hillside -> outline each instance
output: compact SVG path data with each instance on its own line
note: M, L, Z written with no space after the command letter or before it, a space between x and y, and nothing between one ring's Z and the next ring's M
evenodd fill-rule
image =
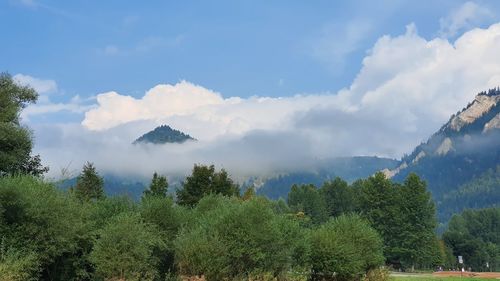
M397 167L400 162L396 160L392 159L376 157L340 157L319 162L314 168L312 172L296 172L287 174L279 175L273 178L268 179L257 189L257 193L272 199L287 198L289 190L293 184L313 184L319 187L326 181L332 180L336 177L340 177L346 181L351 182L361 178L365 178L386 167L393 168Z
M479 93L473 101L455 115L424 143L417 146L411 154L402 158L401 163L396 169L385 169L384 173L398 181L403 181L409 173L414 172L427 181L430 190L438 205L438 214L441 219L445 220L449 217L451 209L459 211L466 206L462 202L456 201L456 206L451 206L449 197L470 181L479 179L489 170L495 171L500 160L500 89L492 89L486 92ZM475 196L481 197L489 195L479 190ZM486 207L490 205L479 203L471 207ZM498 183L490 187L490 189L500 189ZM442 200L447 200L445 204Z
M481 208L500 207L500 165L495 169L490 169L478 177L473 178L472 180L462 185L456 190L444 195L438 203L438 208L440 211L440 220L451 217L454 213L459 213L465 209L471 208L474 209Z
M162 125L157 127L151 131L143 135L134 141L133 144L146 143L156 144L175 143L183 143L190 140L197 140L192 137L178 130L174 129L167 125Z

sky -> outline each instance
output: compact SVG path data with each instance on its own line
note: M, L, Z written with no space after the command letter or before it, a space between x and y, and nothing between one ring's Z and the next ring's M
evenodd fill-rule
M62 168L79 169L84 161L93 161L102 171L147 174L155 170L167 173L185 173L193 163L213 163L243 176L305 168L317 159L341 156L365 155L398 158L426 139L479 92L500 85L500 1L492 1L156 1L87 1L1 0L0 5L0 71L8 71L18 83L32 85L40 94L38 103L25 109L22 115L24 123L33 128L35 151L51 169L51 176L57 177ZM140 147L129 145L134 139L161 124L168 124L197 138L199 142L193 144Z

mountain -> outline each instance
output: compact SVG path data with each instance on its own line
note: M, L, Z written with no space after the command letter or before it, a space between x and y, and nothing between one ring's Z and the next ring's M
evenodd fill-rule
M482 182L481 178L488 176L487 171L496 171L500 161L500 90L499 88L479 93L472 102L456 114L452 115L449 121L445 124L425 142L416 147L412 153L402 158L401 163L397 168L383 170L386 175L398 181L403 181L409 173L416 173L426 181L438 206L438 216L441 221L446 221L452 213L460 211L466 207L475 207L479 208L492 206L488 200L478 200L482 202L473 206L465 204L465 197L451 205L451 198L459 198L455 194L460 194L461 189L468 190L467 186L476 186L478 182ZM488 196L488 192L477 189L474 196L478 198ZM500 186L498 182L487 188L499 191Z
M312 168L312 171L297 172L280 175L263 181L257 188L257 194L264 195L272 199L276 199L281 198L286 199L293 184L313 184L319 187L326 181L332 180L336 177L340 177L346 181L351 182L361 178L365 178L384 168L396 168L400 162L396 160L392 159L376 157L364 157L342 157L319 161L316 166Z
M189 135L182 132L174 129L167 125L162 125L157 127L153 130L143 135L133 142L133 144L144 143L160 144L171 143L183 143L189 140L196 140Z
M456 190L444 195L439 203L440 213L442 218L450 218L454 213L459 213L466 208L473 209L489 207L500 207L500 164L494 169L489 169L478 177L473 178L472 180L462 185Z

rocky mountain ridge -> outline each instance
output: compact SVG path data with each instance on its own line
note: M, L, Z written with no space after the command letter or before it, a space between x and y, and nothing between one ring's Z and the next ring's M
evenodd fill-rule
M403 157L400 165L395 169L384 169L383 171L386 176L390 178L394 177L403 171L413 166L418 165L419 161L427 157L438 156L445 156L452 152L459 153L463 152L457 150L471 147L474 142L486 138L500 129L500 88L495 88L488 91L477 94L474 100L463 109L456 114L452 115L449 121L439 129L440 130L430 137L428 141L419 145L415 149L410 155Z

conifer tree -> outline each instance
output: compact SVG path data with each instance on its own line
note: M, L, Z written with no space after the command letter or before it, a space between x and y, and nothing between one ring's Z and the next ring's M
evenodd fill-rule
M87 162L83 167L82 172L77 178L77 182L74 190L76 197L83 201L88 201L100 199L104 198L104 190L103 185L104 181L102 177L98 174L95 167L93 163Z
M416 174L411 173L406 179L400 190L401 205L400 214L402 217L400 224L401 229L400 234L405 238L401 240L400 251L401 261L407 265L413 268L417 265L428 267L432 266L433 257L439 249L437 246L435 231L437 224L435 214L435 207L430 194L427 190L426 183L419 178Z
M161 197L166 197L167 195L168 186L168 182L165 176L158 175L156 172L153 175L153 177L148 189L145 190L143 194L144 197L150 196Z

